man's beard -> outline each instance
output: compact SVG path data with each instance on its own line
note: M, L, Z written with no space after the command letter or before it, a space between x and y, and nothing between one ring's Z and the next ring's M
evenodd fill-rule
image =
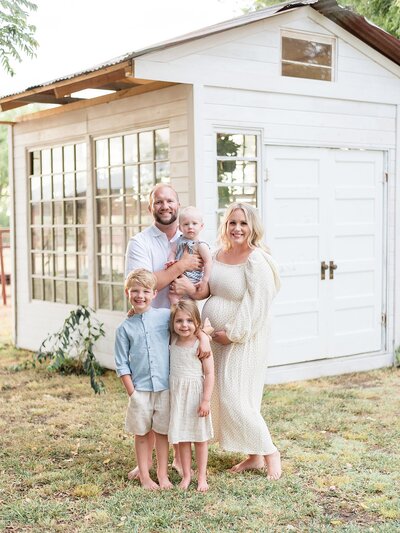
M169 225L176 221L178 216L177 213L173 213L172 215L171 213L171 218L167 221L162 219L156 214L154 214L154 218L156 222L162 225Z

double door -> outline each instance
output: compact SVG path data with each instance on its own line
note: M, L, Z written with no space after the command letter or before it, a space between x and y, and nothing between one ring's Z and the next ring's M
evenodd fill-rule
M281 269L282 289L275 302L270 365L277 365L377 351L382 348L383 330L384 278L383 274L384 238L383 210L384 198L384 153L379 151L343 150L337 149L272 146L266 148L268 178L265 190L265 204L266 240Z

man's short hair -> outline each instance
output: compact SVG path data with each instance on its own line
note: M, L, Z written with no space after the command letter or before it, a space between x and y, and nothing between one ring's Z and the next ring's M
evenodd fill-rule
M174 193L176 197L176 199L179 205L179 199L178 194L174 188L170 184L166 183L158 183L152 188L149 194L149 205L151 205L154 195L156 191L162 188L167 188L171 189Z
M143 268L139 268L132 271L128 274L125 280L125 290L129 290L130 287L135 283L139 284L145 288L155 290L157 286L157 279L155 275L151 272Z

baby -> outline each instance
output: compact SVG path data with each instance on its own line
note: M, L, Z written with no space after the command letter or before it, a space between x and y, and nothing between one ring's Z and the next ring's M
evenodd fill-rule
M203 271L185 271L184 274L191 282L198 285L199 289L203 289L208 284L211 271L212 261L211 253L208 244L198 239L200 233L204 226L202 215L198 209L192 206L189 206L180 211L179 218L179 228L182 234L176 241L176 248L171 250L171 254L168 259L167 267L171 265L175 260L179 260L186 249L192 254L197 252L203 260ZM177 303L180 297L170 289L169 296L171 304Z

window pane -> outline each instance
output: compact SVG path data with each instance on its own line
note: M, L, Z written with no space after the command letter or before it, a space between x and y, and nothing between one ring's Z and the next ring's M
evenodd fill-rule
M31 231L31 246L32 250L42 250L42 240L41 229L39 228L32 228Z
M122 194L123 192L123 168L121 167L110 168L110 193L113 194Z
M42 280L40 279L33 279L33 299L43 300L43 297Z
M59 278L63 278L65 277L64 260L64 255L55 255L55 276Z
M52 199L51 182L51 176L49 175L47 176L43 176L42 181L42 195L44 200L50 200Z
M53 223L56 225L62 225L63 223L63 202L54 202L53 205Z
M79 255L78 258L78 275L77 277L81 279L87 279L88 277L88 260L87 255Z
M127 164L139 161L138 160L137 141L137 134L127 135L124 138L124 162Z
M72 228L66 228L65 231L65 250L68 252L75 252L76 250L75 233L75 229L74 227Z
M35 254L32 254L32 273L38 275L42 275L43 273L42 260L42 254L37 253L33 253Z
M108 199L99 199L95 202L97 203L97 224L105 225L109 223L109 214Z
M332 66L332 46L329 44L306 40L286 37L282 37L282 60L294 61L316 65Z
M112 306L113 310L122 311L124 310L124 292L122 287L120 286L113 286L112 289L112 301L113 299Z
M79 283L78 286L78 303L81 305L87 306L88 304L88 287L87 283Z
M238 161L218 161L218 181L222 183L233 183L231 184L240 183L245 183L256 184L256 162Z
M52 230L52 228L50 227L47 227L43 228L43 249L46 250L53 250Z
M76 223L81 225L85 225L86 223L86 200L80 200L76 202L76 216L77 218Z
M156 151L155 158L156 160L163 159L168 159L169 155L169 127L164 129L160 129L155 131L155 147Z
M56 281L55 284L55 301L60 303L64 303L66 301L65 292L65 282L61 281Z
M44 282L44 300L49 301L54 301L53 292L53 280L45 279Z
M49 149L44 149L46 150L42 150L42 174L50 174L51 172L51 150Z
M256 140L257 142L257 137L254 135L245 135L244 138L244 157L248 158L249 157L256 157L257 155L257 145Z
M63 175L61 174L55 174L53 177L53 198L57 198L58 199L63 197Z
M152 224L153 223L153 219L151 215L148 210L148 197L147 195L143 196L141 194L140 205L140 224L143 226L147 226Z
M64 193L65 197L74 197L75 195L75 178L74 173L69 173L64 175Z
M109 162L108 155L108 140L106 139L102 139L104 140L100 140L96 141L95 145L96 157L96 167L103 167L108 166Z
M77 250L81 252L82 252L86 251L87 247L86 228L78 228L77 231Z
M154 184L154 168L153 164L143 164L139 166L140 186L140 191L142 195L148 195Z
M252 205L256 206L256 187L246 187L233 186L229 187L218 187L218 208L226 208L230 203L235 202L239 202L248 203Z
M138 192L138 166L136 165L134 166L129 166L125 167L125 192L128 194L137 194Z
M322 68L318 67L286 63L282 63L282 75L292 77L313 79L325 81L331 81L332 74L331 69Z
M37 201L41 199L41 181L40 177L32 177L31 180L31 200L33 201Z
M74 147L73 145L69 145L64 147L64 171L67 172L73 172L75 168L74 155Z
M133 225L139 225L139 208L138 201L137 197L127 196L125 199L125 216L126 224Z
M40 160L40 151L35 151L31 153L31 174L34 175L40 175L41 171Z
M111 252L110 245L110 229L108 228L98 228L98 251L101 253L109 253Z
M152 160L154 159L153 154L153 132L151 131L149 132L143 132L139 133L139 155L140 161Z
M76 151L76 170L78 170L85 171L87 167L86 154L86 144L84 143L80 143L75 145Z
M61 174L63 170L62 155L62 149L63 148L59 147L52 150L53 154L53 173L57 174Z
M73 225L74 223L74 202L72 201L67 201L65 202L64 203L64 216L65 224L69 225Z
M110 165L121 165L122 163L122 137L113 137L115 138L110 138Z
M31 206L31 221L32 225L39 225L41 222L41 204L39 203L32 203Z
M99 287L99 308L104 309L109 309L110 307L110 289L108 285L105 285L101 284L97 287Z
M64 232L63 228L55 228L54 231L54 250L57 252L63 252L64 250Z
M66 277L71 278L75 278L76 276L76 256L74 255L66 255L65 257L66 273Z
M124 257L122 256L117 256L113 255L112 258L112 281L117 282L123 282L124 280L124 272L125 264ZM119 290L122 291L121 287Z
M52 223L52 206L51 202L43 202L42 207L43 225L51 225Z
M96 180L97 194L100 195L104 195L108 194L108 169L100 169L102 170L97 170L96 175Z
M165 162L161 163L157 163L156 166L156 182L168 183L170 180L170 163L168 162Z
M124 254L125 252L124 232L124 228L122 227L118 228L116 227L112 227L112 254Z
M124 221L123 220L123 205L124 199L121 195L121 197L115 198L111 198L111 224L117 224L122 225Z
M53 276L54 274L53 261L53 255L51 254L43 254L43 271L45 276Z
M243 136L234 134L217 134L217 155L224 157L235 157L239 156L242 151L242 146Z
M67 303L76 305L77 303L77 284L74 282L68 282L66 283L67 293Z
M98 260L99 270L99 279L105 281L110 281L110 257L108 256L99 256Z
M76 175L76 195L79 196L85 196L86 194L87 187L86 172L78 172Z

